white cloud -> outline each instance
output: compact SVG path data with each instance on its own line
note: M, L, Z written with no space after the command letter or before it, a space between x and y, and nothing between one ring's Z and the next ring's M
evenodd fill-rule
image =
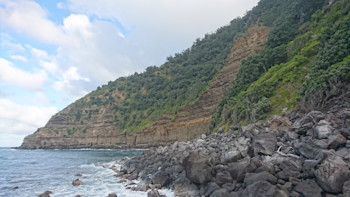
M56 113L58 109L54 107L44 107L30 106L20 105L13 102L7 99L0 99L0 133L19 134L27 134L31 133L40 127L43 127L50 117Z
M13 85L31 90L38 91L42 90L42 88L43 84L47 81L48 77L45 71L41 70L37 70L33 72L27 72L22 70L15 67L14 67L12 63L2 58L0 58L0 81L1 81L6 84Z
M12 55L11 58L15 60L19 60L23 62L28 62L28 60L25 56L17 55Z
M51 21L47 19L47 13L40 5L33 1L21 0L12 0L10 1L0 1L0 23L6 24L6 25L11 27L20 33L26 33L30 35L39 40L50 43L58 43L62 39L63 35L60 29Z
M35 48L29 45L26 45L26 47L30 50L32 54L35 58L44 59L49 59L49 56L47 52L43 50Z

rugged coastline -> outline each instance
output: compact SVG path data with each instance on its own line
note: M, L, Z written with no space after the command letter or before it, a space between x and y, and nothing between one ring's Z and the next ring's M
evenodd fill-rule
M266 121L248 125L241 128L232 126L231 131L214 133L186 142L177 142L171 145L147 150L142 155L120 162L123 166L115 176L130 180L139 179L141 180L136 187L130 189L146 191L150 188L154 189L149 193L156 193L155 189L166 188L174 189L175 196L291 196L299 197L320 196L335 196L350 197L350 107L349 103L335 105L326 112L314 111L304 114L295 112L284 116L274 116Z

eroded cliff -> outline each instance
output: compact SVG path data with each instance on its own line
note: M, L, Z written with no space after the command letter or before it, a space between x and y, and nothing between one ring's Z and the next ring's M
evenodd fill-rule
M182 107L173 114L166 114L154 121L152 125L145 128L141 131L137 132L121 132L119 128L115 123L115 114L111 106L103 107L98 107L94 105L88 106L80 106L77 104L72 104L51 118L45 127L39 129L33 134L26 137L20 148L29 149L45 148L52 149L94 148L140 148L168 144L177 141L188 140L192 139L201 134L206 132L212 116L215 111L220 100L227 95L243 60L250 56L258 54L263 49L267 39L269 31L268 27L255 25L251 27L240 37L235 41L227 58L227 63L210 83L206 89L197 100L187 105ZM89 117L88 121L81 118L81 111ZM116 90L114 94L119 93Z

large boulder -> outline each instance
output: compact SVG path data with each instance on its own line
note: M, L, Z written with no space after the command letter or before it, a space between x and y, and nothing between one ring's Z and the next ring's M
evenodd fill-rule
M321 197L321 194L322 190L316 182L312 180L308 179L304 181L302 181L298 184L296 186L294 189L296 191L302 194L303 196L308 197Z
M224 157L223 162L226 163L234 162L239 160L240 158L241 160L242 155L241 157L241 152L236 150L231 150L233 151L226 152L224 155Z
M343 193L343 197L350 197L350 181L348 181L344 183L342 191Z
M322 162L322 163L316 171L315 169L315 175L317 179L317 182L321 187L324 190L331 193L339 193L342 191L344 183L349 180L350 176L350 173L349 168L346 163L345 163L341 157L336 156L333 158L328 158Z
M276 186L273 185L266 181L258 181L246 187L241 196L250 197L263 197L272 196L274 193L276 189Z
M271 174L265 171L264 172L256 173L247 173L244 180L245 185L247 186L259 181L266 181L271 183L272 184L276 184L277 182L277 178Z
M200 184L204 184L208 182L212 179L212 177L211 173L213 165L213 161L211 157L202 155L201 154L192 152L185 158L183 162L183 166L185 170L187 178L193 182L193 183Z
M37 196L39 197L49 197L51 196L49 195L53 193L50 191L46 191L41 194Z
M210 196L210 194L211 194L216 190L220 189L220 187L217 183L213 182L211 182L207 184L204 188L203 192L204 196Z
M83 182L78 179L77 179L73 181L72 184L74 186L78 186L83 184Z
M339 134L335 135L332 135L328 137L328 148L331 149L335 149L335 150L341 147L345 146L345 145L347 141L345 137Z
M155 189L153 189L147 193L147 197L160 197L160 196L159 192Z
M321 149L310 140L306 142L301 142L295 141L293 142L293 146L295 150L298 154L303 156L309 159L317 159L319 154L321 151Z
M231 196L228 190L224 188L220 188L222 189L219 189L213 192L210 196L211 197L231 197Z
M229 172L228 171L224 171L222 172L218 172L216 175L216 183L221 186L222 185L226 183L232 183L233 180Z
M262 154L268 155L272 155L275 152L277 144L277 139L273 132L269 133L263 133L256 136L255 136L253 141L254 143L254 151L255 155Z

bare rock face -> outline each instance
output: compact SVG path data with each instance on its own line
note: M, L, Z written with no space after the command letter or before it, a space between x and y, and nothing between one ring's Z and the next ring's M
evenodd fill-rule
M201 155L198 153L190 153L184 160L183 165L186 172L186 175L188 179L197 184L204 184L210 181L212 177L211 173L213 165L213 163L212 158L207 156Z
M327 159L323 161L319 168L315 171L315 175L317 179L317 182L321 187L324 190L331 193L338 193L342 191L344 183L349 180L350 176L350 173L349 168L346 163L345 163L341 157L336 156L334 159Z

